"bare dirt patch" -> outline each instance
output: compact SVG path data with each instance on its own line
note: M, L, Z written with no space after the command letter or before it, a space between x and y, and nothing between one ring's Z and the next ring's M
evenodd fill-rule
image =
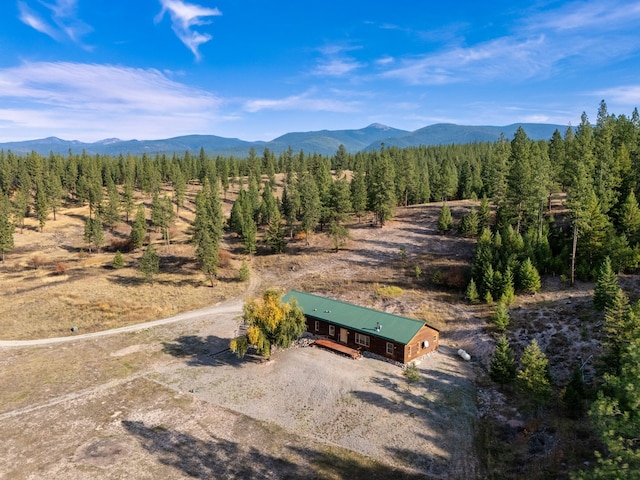
M235 359L226 350L240 323L241 306L192 316L179 323L111 336L74 341L68 344L3 350L0 359L0 435L10 440L1 446L0 457L12 459L0 468L0 476L11 478L301 478L481 478L484 472L476 454L478 423L486 415L505 423L517 415L500 391L486 382L486 370L494 346L494 333L486 326L492 307L467 305L462 299L474 246L473 240L437 234L438 204L398 209L395 219L382 229L369 226L368 218L351 226L351 237L345 249L334 253L329 239L319 231L309 242L292 242L286 255L259 255L249 260L254 274L260 277L262 285L298 289L425 320L442 331L440 351L421 361L421 381L410 385L399 367L369 358L355 361L311 347L277 352L269 362ZM151 287L140 282L135 271L112 271L106 264L110 255L84 257L71 245L61 257L71 266L60 277L20 265L8 268L1 281L13 291L4 295L19 304L0 313L22 323L33 313L39 327L13 329L22 339L39 333L50 337L70 327L62 312L76 319L89 317L83 331L120 325L127 309L135 316L126 322L150 320L237 295L247 286L231 280L237 262L214 290L205 286L201 273L178 260L182 255L177 251L167 274ZM547 281L541 294L520 299L511 311L514 324L524 339L537 335L548 348L561 352L568 341L567 361L590 343L572 343L584 333L581 324L588 312L584 293ZM471 207L469 202L450 202L456 217ZM581 320L563 330L561 319L572 312ZM454 352L462 347L472 355L472 362L463 362ZM241 259L233 237L227 241L235 263ZM25 243L21 248L25 259L35 251ZM394 286L394 295L382 295L385 286ZM64 243L64 234L51 234ZM564 370L552 372L561 380ZM41 321L49 311L51 322Z

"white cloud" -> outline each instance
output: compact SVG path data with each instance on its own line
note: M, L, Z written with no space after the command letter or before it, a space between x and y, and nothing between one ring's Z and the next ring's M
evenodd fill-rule
M200 45L206 43L212 39L211 35L195 31L192 27L210 24L212 22L207 18L222 15L219 9L203 7L198 5L186 3L181 0L159 0L162 6L162 10L156 17L156 22L161 21L167 11L171 17L173 31L178 37L192 52L197 60L201 58L198 49Z
M316 112L320 111L344 113L357 111L358 107L357 102L350 101L346 102L330 98L315 98L311 96L314 92L307 92L300 95L295 95L279 99L257 99L246 101L244 107L245 111L253 113L263 110L288 110L311 111Z
M332 60L323 61L319 63L314 72L316 75L325 76L342 76L364 66L363 64L351 59L330 59Z
M107 137L130 138L135 135L147 138L153 138L205 131L219 119L215 116L222 101L208 92L192 88L172 80L159 71L106 65L67 63L26 63L17 67L0 69L0 101L5 107L0 113L0 136L14 141L19 134L22 138L32 138L41 130L46 137L53 134L92 141Z
M596 92L596 95L606 99L607 103L617 103L625 105L640 105L640 85L627 85L625 86L620 86L607 89Z
M66 38L80 45L84 48L89 49L91 48L82 44L82 37L93 29L77 17L77 0L56 0L51 4L42 1L38 1L40 12L38 12L25 1L18 1L19 18L22 22L40 32L49 36L57 41L61 41ZM46 12L48 19L46 19L42 12Z

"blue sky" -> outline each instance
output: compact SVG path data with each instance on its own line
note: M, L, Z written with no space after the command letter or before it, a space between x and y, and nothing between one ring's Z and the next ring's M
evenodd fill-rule
M0 142L56 136L90 142L106 138L153 139L189 134L209 134L253 140L269 140L291 131L358 129L375 122L411 131L440 121L469 125L505 125L518 122L542 122L576 126L583 111L595 122L599 101L605 99L610 113L630 115L640 103L640 1L631 0L483 2L461 0L452 3L422 0L269 2L258 0L2 0L0 12Z

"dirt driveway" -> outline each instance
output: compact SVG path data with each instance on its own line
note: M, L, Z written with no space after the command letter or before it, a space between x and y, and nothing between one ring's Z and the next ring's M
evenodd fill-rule
M110 336L82 339L63 344L2 349L0 388L0 459L0 478L238 478L476 478L480 475L473 448L473 428L476 417L475 364L462 362L454 353L462 341L480 330L472 314L448 302L441 292L426 293L422 288L407 288L406 271L397 268L398 253L403 246L410 262L438 261L448 247L433 233L432 216L426 212L422 224L415 217L425 212L406 210L385 229L356 229L347 251L330 254L322 237L312 239L313 254L255 259L263 284L321 292L337 289L335 297L408 315L426 310L444 329L441 349L421 362L422 381L409 385L398 366L368 358L355 361L311 347L278 352L269 363L250 358L239 361L225 350L239 323L240 309L190 317L183 321ZM372 295L372 286L377 282L403 284L406 290L400 298L385 301ZM468 242L461 240L457 255L469 255Z

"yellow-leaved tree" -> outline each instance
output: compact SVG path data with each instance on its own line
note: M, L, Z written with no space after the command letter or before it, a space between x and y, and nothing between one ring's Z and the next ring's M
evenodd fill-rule
M273 345L283 348L287 348L296 340L300 338L306 327L304 313L295 300L289 303L282 303L281 292L275 289L267 289L260 298L251 300L245 304L243 319L248 328L246 333L231 340L229 348L241 358L246 354L250 346L254 347L258 354L269 358L271 354L271 349Z

